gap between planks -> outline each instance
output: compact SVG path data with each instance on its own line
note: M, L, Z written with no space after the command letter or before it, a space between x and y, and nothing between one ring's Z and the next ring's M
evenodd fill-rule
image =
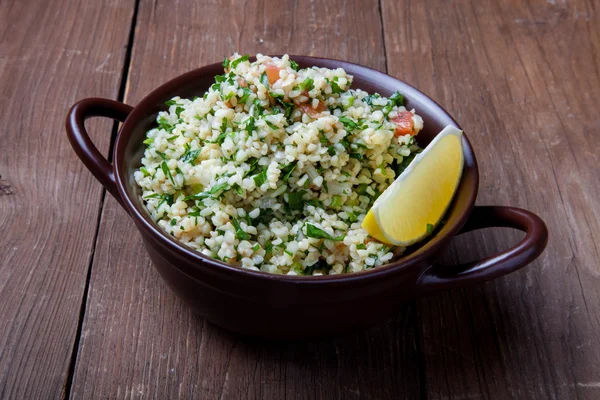
M75 338L71 354L67 376L63 388L61 399L70 399L78 353L87 303L88 294L91 280L92 270L100 228L101 218L108 191L104 188L102 189L101 200L97 215L95 234L92 246L92 252L90 256L84 289L80 309L78 324ZM141 0L136 0L134 6L130 27L119 87L117 101L123 102L131 65L132 52L138 15L139 5ZM113 149L119 126L119 121L115 120L111 132L111 138L109 144L108 161L111 162L113 157Z

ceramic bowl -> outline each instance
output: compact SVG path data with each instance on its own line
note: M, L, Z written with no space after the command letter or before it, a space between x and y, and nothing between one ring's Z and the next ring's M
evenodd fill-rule
M153 126L158 112L166 109L165 102L177 95L185 98L203 94L213 82L215 75L224 74L220 62L185 73L157 88L134 107L108 99L92 98L82 100L73 106L67 115L66 130L73 148L87 167L128 213L139 232L150 257L163 279L173 291L203 317L231 331L267 338L290 339L337 335L374 324L388 317L400 303L412 298L444 290L483 282L503 275L525 266L541 254L547 242L547 228L539 217L525 210L502 206L474 206L478 190L478 169L475 154L467 136L463 134L464 171L454 199L445 217L446 221L428 240L412 247L399 259L387 265L360 273L312 277L277 275L241 269L208 257L182 244L164 232L151 219L142 202L140 190L133 179L133 172L139 167L144 148L145 133ZM461 127L444 109L426 95L404 82L369 68L338 60L301 56L291 56L301 67L316 66L330 68L343 68L354 78L352 87L388 96L397 90L404 94L407 108L415 108L424 120L424 128L416 138L423 148L448 124ZM509 227L525 231L525 237L512 248L481 260L462 265L442 265L436 261L455 235L465 232L486 227ZM108 117L122 122L113 149L114 159L111 163L104 158L91 141L84 127L84 120L95 116Z

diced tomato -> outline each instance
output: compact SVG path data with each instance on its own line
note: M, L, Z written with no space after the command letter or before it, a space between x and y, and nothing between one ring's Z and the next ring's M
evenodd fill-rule
M412 136L416 133L413 128L412 113L408 111L398 112L398 115L390 120L392 122L396 125L395 134L396 137L403 136L408 134Z
M317 107L313 108L310 102L308 103L301 104L297 105L297 108L301 110L302 113L305 113L314 118L316 116L327 109L325 105L322 101L320 101Z
M276 82L279 78L279 71L282 69L273 64L266 64L266 73L270 84L272 84Z

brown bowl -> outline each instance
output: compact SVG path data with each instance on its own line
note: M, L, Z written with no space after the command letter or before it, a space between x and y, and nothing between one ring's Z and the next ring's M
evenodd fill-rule
M69 139L77 154L94 175L128 212L141 234L145 246L156 268L173 291L205 318L227 329L245 334L269 338L290 339L335 335L379 322L391 314L398 304L408 299L435 292L490 280L521 268L539 256L547 244L547 228L539 217L525 210L500 206L474 207L478 186L478 170L475 156L467 136L463 134L464 171L455 197L446 216L446 222L425 242L415 246L399 260L375 269L352 274L312 277L277 275L241 269L208 257L182 244L161 230L143 207L140 190L133 179L133 172L139 165L143 154L145 133L153 126L158 112L166 109L165 102L175 96L190 97L203 94L213 82L214 76L224 73L219 63L200 68L175 78L153 91L135 107L106 99L93 98L82 100L73 106L67 115L66 128ZM417 138L420 145L425 146L447 125L452 124L460 128L459 124L434 101L408 84L372 69L342 61L304 56L290 56L302 67L315 66L330 68L341 67L354 76L353 87L388 96L398 89L405 97L407 109L415 108L425 121L424 128ZM516 228L527 233L521 242L507 251L478 261L456 266L439 265L436 261L455 235L475 229L500 226ZM100 154L85 131L84 120L96 116L108 117L123 122L114 146L114 161L112 165Z

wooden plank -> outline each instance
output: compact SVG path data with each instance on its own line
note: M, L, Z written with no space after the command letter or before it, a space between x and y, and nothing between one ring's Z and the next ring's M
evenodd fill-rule
M290 344L265 343L230 334L195 317L164 285L148 259L132 223L113 199L109 199L103 212L72 392L72 398L104 397L207 398L351 398L368 397L384 399L411 398L418 396L419 384L415 311L414 306L407 306L393 319L369 331L333 341ZM283 52L335 57L365 64L383 71L385 64L378 5L375 1L240 2L224 5L204 1L154 2L143 0L140 5L126 100L133 105L156 86L177 75L199 66L218 61L234 52L274 54Z
M64 120L67 109L78 99L92 95L116 98L120 80L134 2L100 2L51 0L40 4L29 1L3 2L0 9L0 117L2 124L0 140L0 292L0 398L30 399L59 398L66 382L80 315L80 309L96 234L102 190L73 152L64 133ZM106 153L113 123L104 121L88 124L96 144Z
M599 258L600 215L595 204L600 198L600 147L597 140L600 86L599 55L600 17L594 3L584 1L558 2L485 1L476 3L428 1L424 2L383 0L382 5L389 72L429 93L452 113L467 131L478 155L482 183L478 203L520 206L532 210L544 218L550 230L550 242L543 256L525 270L479 287L457 290L420 301L418 305L423 350L425 354L427 397L439 399L462 398L599 398L600 392L600 268ZM471 260L507 247L519 237L506 229L492 232L472 233L456 240L445 260L451 262Z

